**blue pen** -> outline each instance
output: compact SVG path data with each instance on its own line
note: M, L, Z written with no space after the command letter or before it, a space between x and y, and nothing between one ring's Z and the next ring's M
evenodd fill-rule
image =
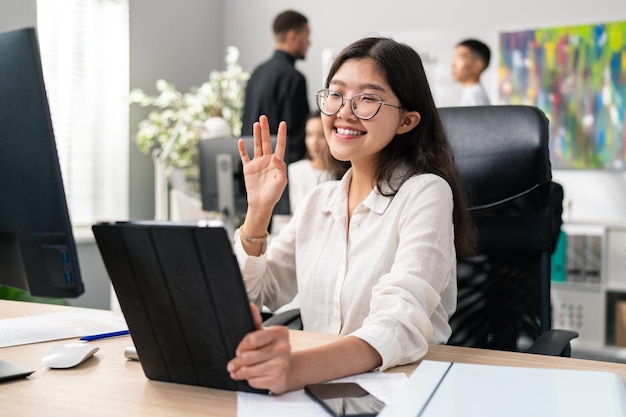
M129 330L121 330L123 331L118 331L98 334L90 335L82 337L78 340L85 341L90 341L121 336L128 335L130 334Z

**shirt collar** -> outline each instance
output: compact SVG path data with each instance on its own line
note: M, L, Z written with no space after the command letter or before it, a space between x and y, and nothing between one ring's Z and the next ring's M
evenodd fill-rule
M322 212L338 212L345 209L347 202L349 185L352 178L352 169L350 168L342 178L338 187L333 192L322 208ZM394 195L388 196L381 195L377 187L374 187L362 204L370 210L378 214L382 214L390 204ZM392 180L392 184L396 189L402 178L405 169L397 169ZM391 193L392 187L385 182L382 187L385 193Z
M291 55L288 53L284 51L276 49L274 53L274 57L276 58L280 58L288 62L292 65L295 66L296 58Z

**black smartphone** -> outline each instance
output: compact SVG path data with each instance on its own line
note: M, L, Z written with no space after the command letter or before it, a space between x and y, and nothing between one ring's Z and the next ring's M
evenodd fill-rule
M309 396L318 402L334 417L371 417L375 416L381 411L385 404L356 383L322 383L306 385L304 389Z

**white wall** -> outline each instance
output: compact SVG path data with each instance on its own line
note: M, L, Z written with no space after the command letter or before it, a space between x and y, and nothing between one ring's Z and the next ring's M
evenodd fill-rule
M243 68L251 69L269 56L273 48L271 29L272 20L278 12L292 8L308 16L312 32L312 44L306 61L299 62L299 67L309 80L309 89L313 92L321 85L321 51L329 47L336 53L350 42L366 35L374 34L393 35L396 39L410 44L423 55L435 59L444 72L435 74L441 82L452 84L449 68L450 58L455 43L466 37L476 37L485 41L493 51L492 65L484 75L484 82L494 100L497 96L497 70L500 32L574 24L626 20L626 8L623 3L613 0L600 0L593 2L578 0L529 0L512 7L511 3L492 0L477 0L470 2L455 0L436 2L401 0L346 0L342 1L320 0L303 4L285 0L223 0L224 14L224 24L223 37L225 44L239 46ZM437 104L444 106L456 104L456 100L452 97Z
M626 20L626 8L623 1L609 0L586 1L580 0L531 0L515 3L492 0L463 1L457 0L436 2L401 0L319 0L315 2L300 3L284 0L224 0L224 41L226 45L234 45L240 48L242 67L251 69L269 56L272 50L271 22L278 12L292 8L308 16L312 32L312 43L306 61L299 61L298 66L307 77L312 106L315 91L321 87L323 77L321 54L328 47L335 53L355 39L371 34L382 34L410 44L423 56L436 102L441 106L455 105L461 91L453 82L450 75L450 58L455 43L466 37L476 37L485 41L492 50L492 64L484 75L483 81L492 100L497 103L498 91L497 69L498 63L499 33L546 27ZM554 171L554 178L564 186L566 201L571 209L566 215L569 221L626 221L626 173L599 171Z
M0 0L0 32L8 31L28 27L32 27L36 26L36 0Z

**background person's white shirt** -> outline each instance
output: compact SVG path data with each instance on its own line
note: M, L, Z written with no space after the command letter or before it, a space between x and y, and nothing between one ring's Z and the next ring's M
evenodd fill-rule
M331 179L331 175L327 170L317 169L312 166L311 160L307 159L302 159L288 165L289 193L290 209L292 213L295 212L296 207L300 204L317 185Z
M472 85L463 89L459 106L472 106L489 105L490 101L483 86L479 82Z
M375 190L355 209L348 225L347 192L351 177L349 170L341 181L330 181L317 186L278 236L273 239L266 252L259 257L249 256L244 251L237 231L235 235L235 250L250 299L258 305L266 305L273 310L288 302L298 293L304 329L308 331L356 336L364 340L377 350L383 360L381 370L401 364L414 362L426 353L428 343L445 343L451 332L448 320L456 308L456 263L452 214L452 193L446 181L433 174L418 175L407 180L394 197L384 197Z

